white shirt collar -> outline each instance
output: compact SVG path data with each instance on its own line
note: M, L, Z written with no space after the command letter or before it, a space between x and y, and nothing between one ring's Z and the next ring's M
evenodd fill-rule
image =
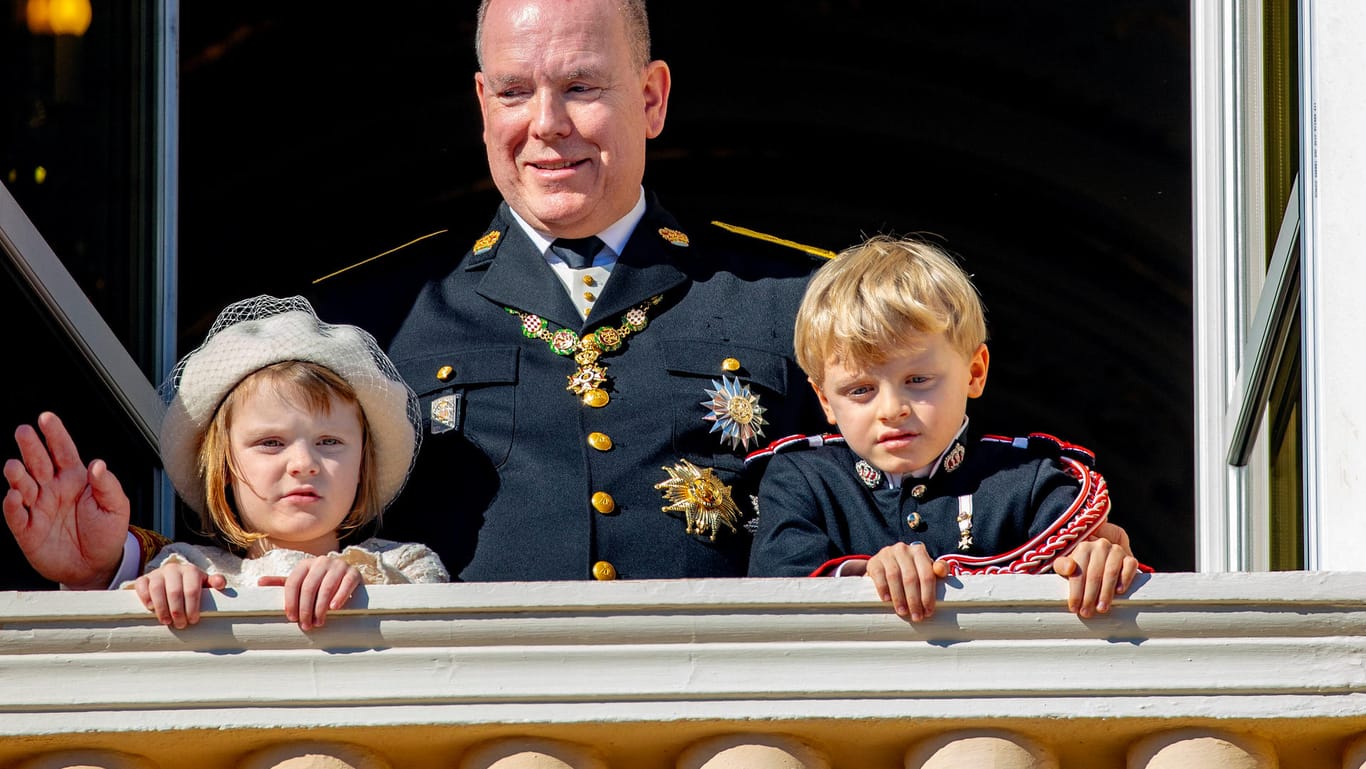
M598 259L613 263L620 254L644 215L646 208L645 194L642 186L635 206L624 216L600 232L595 234L602 240L611 253L602 253ZM558 258L548 253L553 239L535 229L520 216L516 211L509 208L514 219L526 235L537 247L548 262L559 262Z

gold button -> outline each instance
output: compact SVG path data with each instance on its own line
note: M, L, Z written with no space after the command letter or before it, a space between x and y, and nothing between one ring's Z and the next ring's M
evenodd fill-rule
M588 286L593 286L597 284L593 276L584 274L582 278L583 283Z
M599 561L594 564L592 568L592 572L594 579L601 581L606 581L615 580L617 576L616 568L610 562L604 561Z
M721 367L724 371L733 372L738 370L741 365L737 359L733 358L726 358L721 362Z
M590 302L595 300L597 298L593 292L585 291L583 294L584 299Z
M604 433L600 432L592 432L587 437L588 444L596 450L604 452L610 450L613 446L612 439Z
M449 365L441 366L436 373L437 379L444 382L449 380L455 374L453 367Z
M583 313L584 317L587 318L590 312L591 308L584 308Z
M606 405L610 401L610 397L606 391L595 388L583 393L582 400L584 404L594 408L600 408Z
M594 509L603 514L611 514L615 509L615 502L611 495L605 492L599 491L592 494L591 503Z
M926 486L923 484L916 484L911 490L911 496L917 500L923 498L927 490Z

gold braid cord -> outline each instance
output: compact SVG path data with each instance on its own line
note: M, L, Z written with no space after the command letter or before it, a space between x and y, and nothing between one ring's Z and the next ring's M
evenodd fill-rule
M150 560L156 556L163 548L172 543L170 539L155 531L135 526L129 526L129 532L137 540L140 552L140 561L138 574L142 574Z

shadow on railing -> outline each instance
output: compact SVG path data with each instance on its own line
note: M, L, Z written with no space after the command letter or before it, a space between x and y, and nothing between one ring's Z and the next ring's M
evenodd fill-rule
M0 767L281 767L460 767L490 769L609 767L615 769L818 767L1286 767L1363 769L1366 753L1354 740L1366 731L1366 573L1154 575L1104 617L1081 620L1064 609L1065 582L1055 577L973 577L950 581L933 620L912 626L884 609L863 579L646 581L607 583L524 583L373 587L309 634L284 621L276 589L216 596L200 625L180 632L156 624L131 593L0 593Z

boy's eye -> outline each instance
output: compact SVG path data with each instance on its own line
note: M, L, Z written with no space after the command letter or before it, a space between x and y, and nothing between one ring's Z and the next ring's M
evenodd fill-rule
M846 394L850 397L854 397L866 395L872 392L872 388L868 386L860 385L849 388Z

